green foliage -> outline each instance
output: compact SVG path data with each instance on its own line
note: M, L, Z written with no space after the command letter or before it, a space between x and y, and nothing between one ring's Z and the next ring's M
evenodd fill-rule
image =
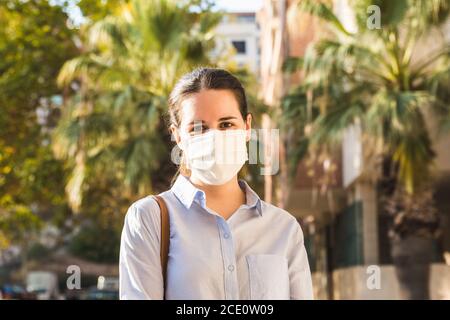
M0 223L0 231L5 242L4 241L5 248L9 244L14 243L22 246L33 240L42 226L42 221L36 214L32 213L28 207L21 205L13 204L11 197L5 196L0 199Z
M109 226L101 226L97 224L84 225L71 241L69 248L70 252L79 257L92 261L102 263L117 263L119 257L120 231Z
M441 119L450 114L448 97L450 66L449 54L450 47L441 38L442 45L418 60L419 50L425 50L420 42L431 35L436 37L436 28L448 17L449 9L448 1L417 1L413 0L391 1L351 1L357 24L357 31L353 33L343 29L343 25L323 1L301 1L301 9L318 16L328 23L330 35L309 47L303 59L288 59L285 64L285 71L302 70L305 76L302 84L286 96L283 103L285 127L298 133L302 140L309 140L309 146L331 148L338 146L344 132L350 126L356 124L361 127L364 138L371 142L363 146L372 154L388 157L399 166L397 178L408 192L413 193L429 176L435 154L432 147L428 130L425 124L425 116L435 113ZM380 6L382 15L381 29L369 30L366 25L367 7L372 4ZM296 147L291 158L295 167L301 155L305 154L305 143Z
M210 12L210 5L200 6L201 1L146 1L134 0L120 7L116 12L88 25L82 32L83 44L83 54L65 63L57 79L62 86L76 85L80 88L74 92L65 106L62 118L54 134L54 149L57 155L68 162L73 172L66 188L73 208L79 210L82 202L83 188L92 189L85 179L87 169L113 177L118 181L125 182L126 193L144 195L152 192L154 185L167 185L171 175L176 171L170 160L170 137L163 119L167 111L167 97L176 80L184 73L201 64L210 64L207 53L214 47L213 28L219 21L221 15Z
M48 5L48 1L41 0L24 2L20 1L9 0L0 5L0 23L2 27L0 31L0 54L2 58L0 62L0 104L2 111L0 118L0 128L1 138L6 140L21 141L29 137L25 133L31 133L35 127L34 121L35 117L34 113L41 97L49 97L59 92L55 82L56 77L60 68L67 58L73 56L76 51L71 39L73 32L66 27L66 16L60 7ZM19 127L24 133L19 135L17 131Z
M116 261L119 235L126 209L133 200L146 194L166 188L177 167L170 161L170 136L166 127L167 97L175 82L181 75L199 65L213 65L208 56L215 43L213 30L221 18L220 13L212 12L212 0L131 0L81 0L76 2L87 22L77 27L70 26L67 15L69 1L36 0L32 1L6 0L0 2L0 174L0 248L5 248L12 244L21 245L24 249L23 253L33 258L45 253L38 245L28 250L45 223L51 223L59 228L61 234L66 235L76 226L84 226L71 245L73 252L88 259L107 262ZM235 69L236 73L246 87L255 122L259 122L259 115L266 109L251 92L256 92L256 81L247 71ZM38 109L49 113L43 122L37 116ZM81 214L74 217L72 208ZM261 177L250 170L250 176Z
M319 16L323 19L330 23L335 28L347 35L349 35L349 33L339 19L335 16L331 7L322 2L318 1L302 1L298 4L301 10L312 15Z
M38 242L35 242L28 250L28 251L27 255L28 259L37 261L41 260L45 260L51 253L51 249L50 249Z
M42 225L42 220L51 218L65 212L64 178L65 172L62 162L55 159L48 143L49 138L46 130L50 129L54 118L58 111L53 104L49 106L49 121L45 124L38 123L36 113L37 109L61 93L56 83L57 74L65 61L75 55L77 50L72 40L75 31L69 29L66 24L67 17L63 7L50 5L47 0L28 1L8 0L1 2L0 7L0 64L0 183L1 236L4 247L12 242L21 245L30 237L34 237Z
M91 21L97 21L102 19L113 12L119 7L124 4L128 3L128 0L79 0L77 6L79 7L84 18L88 19Z
M0 193L13 195L16 201L26 203L40 199L45 199L51 201L61 201L60 193L56 199L49 189L56 188L57 183L52 183L48 176L61 176L61 165L53 161L51 150L43 144L46 138L41 132L41 126L37 123L36 114L36 109L41 103L41 99L50 97L59 93L55 80L57 74L64 61L75 54L75 47L71 41L72 32L65 26L66 17L61 8L49 5L47 1L34 1L30 2L14 1L8 1L0 7L0 19L2 27L0 31L0 54L2 58L0 62L0 106L2 111L0 115Z

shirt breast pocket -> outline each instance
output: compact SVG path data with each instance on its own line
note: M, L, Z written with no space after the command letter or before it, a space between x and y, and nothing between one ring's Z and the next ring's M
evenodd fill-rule
M288 261L286 257L278 255L268 254L255 254L246 256L249 274L250 299L255 300L286 300L290 299L289 277L288 268Z

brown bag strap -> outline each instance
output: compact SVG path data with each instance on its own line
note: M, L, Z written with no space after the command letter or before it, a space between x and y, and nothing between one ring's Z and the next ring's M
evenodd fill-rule
M165 286L166 279L167 265L169 249L170 231L169 218L168 210L165 202L163 198L158 195L154 195L153 197L157 202L160 208L161 222L161 235L160 252L160 256L162 271L163 275L164 285Z

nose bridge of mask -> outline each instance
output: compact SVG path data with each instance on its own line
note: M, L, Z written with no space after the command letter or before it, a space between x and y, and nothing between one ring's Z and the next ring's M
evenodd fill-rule
M183 148L186 153L188 164L188 168L195 168L209 170L215 163L220 164L241 164L248 159L246 144L246 130L211 130L201 135L187 137L184 141Z
M222 164L239 164L246 161L247 159L245 132L244 130L226 130L224 131L218 131L215 137L215 158L217 163Z
M205 169L209 169L214 163L214 132L210 131L199 135L193 136L189 136L182 139L183 150L185 153L187 161L187 167L190 168Z
M184 140L183 148L188 154L189 158L193 159L202 158L210 155L213 153L214 145L213 143L214 139L214 132L210 131L199 135L188 137Z

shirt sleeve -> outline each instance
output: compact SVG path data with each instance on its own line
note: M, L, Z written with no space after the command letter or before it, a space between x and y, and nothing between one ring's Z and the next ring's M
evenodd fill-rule
M164 292L162 271L160 259L160 214L159 207L154 199L145 199L132 204L127 211L121 237L119 267L119 294L121 300L150 300L148 299L162 300L164 296Z
M295 226L293 246L291 247L291 251L289 255L289 261L290 259L289 268L290 292L291 300L313 300L313 292L311 274L306 250L304 243L303 233L299 224L296 220L295 222Z

